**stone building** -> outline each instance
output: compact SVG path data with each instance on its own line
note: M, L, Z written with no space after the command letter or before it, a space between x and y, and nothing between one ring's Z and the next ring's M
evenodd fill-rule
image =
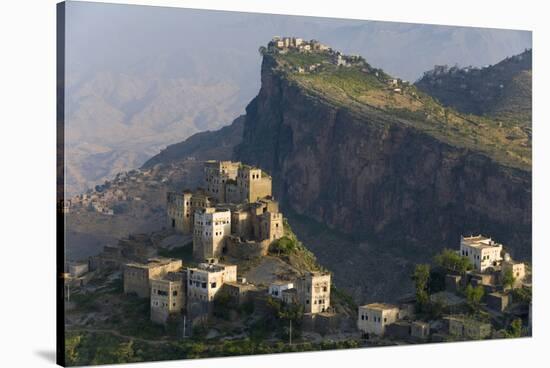
M150 293L151 279L162 277L168 273L180 270L182 266L182 261L178 259L174 259L158 257L150 259L145 264L139 263L129 263L124 266L123 276L124 292L127 293L136 293L139 297L146 298L150 297Z
M259 290L255 285L242 280L242 281L234 281L225 282L222 286L222 292L226 293L230 298L232 305L239 306L251 300L252 296L252 292Z
M221 256L225 245L226 237L231 235L231 213L229 209L208 207L204 209L195 211L194 218L193 241L193 255L195 259L217 258Z
M284 281L280 280L278 281L272 282L269 286L268 292L271 297L282 300L282 297L283 291L294 288L294 286L292 282Z
M151 299L150 303L151 319L154 323L165 324L170 316L171 315L179 315L185 307L186 295L186 285L187 273L182 271L177 272L168 272L165 276L158 278L153 278L151 281Z
M299 303L303 305L305 314L314 314L327 311L330 306L331 275L325 272L310 272L296 280L296 286L298 299Z
M399 307L395 305L380 303L372 303L358 307L358 313L357 328L369 337L372 335L383 336L387 326L395 322L399 319Z
M198 189L194 192L186 190L182 192L167 192L167 227L185 234L192 234L194 229L196 212L212 207L226 206L227 203L235 205L253 203L263 200L267 201L272 200L272 178L260 169L237 162L227 161L206 161L204 165L204 179L205 189ZM275 205L277 211L267 210L269 214L263 215L262 230L268 236L275 233L276 228L282 221L282 216L278 214L278 205ZM250 215L251 208L240 209L242 216L246 217ZM267 205L263 203L258 205L264 209ZM253 228L242 230L248 232ZM253 226L250 222L246 226Z
M237 266L217 263L215 261L212 263L202 263L194 268L188 268L187 273L187 297L190 302L197 301L212 302L215 296L226 282L236 282L237 278Z
M181 193L173 192L167 192L167 211L168 227L188 235L191 231L192 223L191 199L193 195L191 191L186 190Z
M452 316L443 318L448 322L449 331L449 335L460 338L473 339L483 339L488 337L491 335L492 329L491 324L489 323L478 321L467 317L457 316Z
M69 262L67 267L69 272L70 276L74 278L79 277L83 275L89 271L89 266L88 262Z
M525 264L520 262L516 262L512 260L506 260L502 262L502 267L501 269L502 273L502 277L507 271L511 272L514 278L514 287L518 287L522 282L525 278L526 274L525 268Z
M244 240L251 240L260 241L267 240L272 241L280 238L284 235L283 220L283 216L279 211L278 202L270 197L266 197L252 203L241 205L234 209L231 215L232 233Z
M430 331L430 327L429 323L421 321L413 321L411 325L411 337L421 340L427 339L429 337Z
M204 182L207 194L218 201L222 203L226 202L226 198L225 196L226 192L225 187L228 180L234 181L236 178L240 164L239 162L225 161L217 161L211 160L205 162L204 169Z
M491 267L493 268L500 265L502 259L501 254L503 248L501 244L495 242L490 238L485 237L481 235L476 236L466 237L461 237L460 248L460 254L463 256L468 257L476 270L482 272Z
M246 165L241 165L238 171L237 180L237 187L240 194L240 202L245 203L252 203L258 201L258 200L272 195L272 179L269 175L258 168L256 168Z

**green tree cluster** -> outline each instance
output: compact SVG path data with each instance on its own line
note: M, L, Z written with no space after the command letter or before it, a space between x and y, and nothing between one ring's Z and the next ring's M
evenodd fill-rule
M418 264L415 268L412 278L415 283L415 292L417 308L420 311L425 311L429 303L429 297L428 286L430 274L430 266L427 264Z
M442 252L434 257L434 260L437 265L445 269L449 272L453 272L462 274L469 270L473 269L473 266L468 258L457 253L457 252L450 249L444 249Z

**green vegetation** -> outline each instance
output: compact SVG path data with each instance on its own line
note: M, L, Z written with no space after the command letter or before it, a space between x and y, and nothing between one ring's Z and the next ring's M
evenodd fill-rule
M366 115L381 114L379 121L405 124L420 130L446 143L479 152L505 165L531 171L531 141L530 132L520 127L521 123L515 120L497 120L492 117L460 113L450 107L445 107L433 98L412 85L401 83L396 86L388 83L391 77L379 70L375 70L365 63L344 67L330 63L328 54L290 52L286 54L276 55L277 68L284 73L289 80L296 83L306 91L338 107L343 108L361 116ZM295 69L321 62L321 67L311 72L299 73Z
M504 273L503 277L502 278L502 283L504 287L512 288L513 287L515 282L515 278L511 269L507 269Z
M457 252L450 249L444 249L441 253L436 255L434 258L434 262L448 272L463 274L467 271L473 269L473 266L468 258L460 255Z
M517 338L522 336L522 322L521 318L515 318L510 325L510 328L506 331L505 332L505 337L510 338Z
M319 271L324 270L317 262L315 255L305 247L303 243L299 241L297 237L293 232L286 218L284 220L284 235L283 237L272 242L269 248L269 253L277 256L283 259L291 265L305 271Z
M421 312L425 311L430 301L428 290L428 285L430 274L430 266L427 264L418 264L415 268L412 278L415 283L415 288L416 304L417 310Z
M465 290L465 294L467 301L468 306L473 313L476 313L480 311L481 301L484 295L484 288L480 285L473 287L469 283Z
M528 304L532 302L532 289L529 287L524 287L520 288L517 288L512 290L512 299L514 303L517 303Z

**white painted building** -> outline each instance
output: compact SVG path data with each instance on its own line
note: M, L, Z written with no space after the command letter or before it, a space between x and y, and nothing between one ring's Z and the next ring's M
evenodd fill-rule
M187 296L189 301L212 302L215 296L219 291L224 283L229 282L236 282L237 278L237 266L215 263L201 263L195 268L188 268L187 281Z
M399 307L394 305L381 303L372 303L358 307L358 313L357 328L365 334L372 335L383 336L387 325L394 323L399 317Z
M466 237L461 237L460 250L460 254L468 258L474 266L475 270L482 272L488 268L498 266L502 260L501 252L503 248L501 244L495 242L490 238L485 237L481 235L476 236Z
M197 210L194 215L193 244L193 252L195 257L199 259L216 258L222 254L225 238L231 234L231 213L229 209L208 207L202 210Z
M274 298L281 299L282 301L282 292L285 290L291 289L294 287L293 283L286 281L276 281L272 283L269 286L268 292L270 296Z

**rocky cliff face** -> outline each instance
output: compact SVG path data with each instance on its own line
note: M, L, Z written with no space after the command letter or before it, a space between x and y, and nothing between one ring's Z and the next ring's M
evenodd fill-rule
M416 129L410 124L404 124L380 112L358 116L345 107L333 105L322 97L308 92L275 69L273 57L265 56L262 66L262 86L258 95L247 107L242 143L235 148L234 158L252 164L258 165L272 174L275 179L274 188L275 194L287 208L349 234L360 237L373 237L384 243L402 244L404 253L409 245L426 249L428 255L444 247L456 248L460 234L483 234L491 236L512 250L513 257L531 258L531 172L505 166L484 155L468 149L452 146Z

